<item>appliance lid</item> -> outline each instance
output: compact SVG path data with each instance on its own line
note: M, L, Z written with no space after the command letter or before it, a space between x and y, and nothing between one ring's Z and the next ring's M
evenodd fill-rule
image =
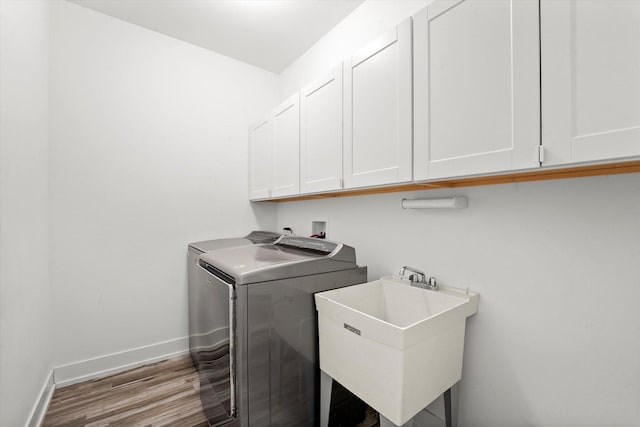
M266 244L275 242L279 238L281 237L281 234L268 231L253 231L247 235L241 238L231 238L219 239L190 243L189 247L201 252L206 252L219 249L233 247L247 246L255 244Z
M201 255L199 262L201 266L207 270L219 272L219 276L225 277L227 282L238 285L243 285L287 278L297 277L357 268L355 249L349 246L339 243L311 238L284 236L273 244L230 248L221 250L217 250Z

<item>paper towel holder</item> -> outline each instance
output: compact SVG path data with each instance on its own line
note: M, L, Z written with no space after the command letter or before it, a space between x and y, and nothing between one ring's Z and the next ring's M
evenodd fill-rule
M442 198L420 199L407 199L403 198L401 201L401 205L403 209L440 209L444 208L455 209L462 209L468 207L468 198L465 196L452 196L454 197Z

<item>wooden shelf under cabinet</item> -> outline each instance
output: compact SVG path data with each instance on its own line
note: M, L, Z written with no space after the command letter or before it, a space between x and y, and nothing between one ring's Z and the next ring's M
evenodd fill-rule
M359 189L345 190L316 194L303 195L265 200L260 202L286 202L329 198L389 193L396 192L421 191L435 189L464 187L484 185L513 183L557 179L572 178L640 172L640 160L624 162L610 163L582 166L555 168L493 175L451 179L444 180Z

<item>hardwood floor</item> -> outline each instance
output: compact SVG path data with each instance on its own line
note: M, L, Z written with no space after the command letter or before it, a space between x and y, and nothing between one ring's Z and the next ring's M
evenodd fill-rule
M152 364L113 375L57 389L54 394L43 423L44 427L64 427L141 426L168 426L183 427L208 426L199 397L199 379L189 355ZM368 407L366 419L355 427L378 427L377 413Z
M173 426L188 427L208 425L199 399L199 385L198 376L192 364L190 355L156 363L110 376L57 389L54 394L43 424L44 427L63 426L71 427L88 426Z

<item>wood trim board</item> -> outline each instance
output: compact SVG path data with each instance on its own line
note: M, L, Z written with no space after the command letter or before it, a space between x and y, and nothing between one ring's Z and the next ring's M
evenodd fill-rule
M493 175L453 179L369 188L338 191L264 200L259 202L286 202L366 195L413 191L421 191L434 189L467 187L471 186L490 185L560 179L632 173L640 172L640 160L632 161L557 168L549 168L527 171Z

